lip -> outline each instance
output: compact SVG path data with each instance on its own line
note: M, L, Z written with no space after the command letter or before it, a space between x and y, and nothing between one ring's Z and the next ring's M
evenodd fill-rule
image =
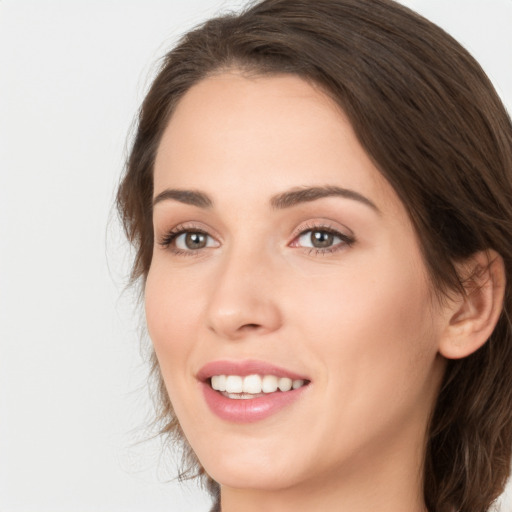
M209 382L210 377L214 375L234 375L245 376L253 374L266 375L274 375L280 377L287 377L293 380L300 379L310 381L306 376L297 373L262 361L247 360L245 361L215 361L207 364L201 368L197 375L207 405L214 414L223 420L234 423L249 423L263 420L290 406L300 398L308 387L310 383L297 389L284 392L279 391L250 399L231 399L212 389Z
M266 375L273 375L279 377L287 377L293 380L301 379L302 380L310 380L308 377L264 361L254 360L235 361L223 360L209 362L200 369L196 376L199 380L203 382L215 375L237 375L242 377L253 374Z

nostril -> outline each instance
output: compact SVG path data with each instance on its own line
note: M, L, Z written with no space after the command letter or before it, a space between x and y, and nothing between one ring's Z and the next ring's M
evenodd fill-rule
M246 324L241 327L241 329L254 330L259 328L260 326L260 325L252 323L248 324Z

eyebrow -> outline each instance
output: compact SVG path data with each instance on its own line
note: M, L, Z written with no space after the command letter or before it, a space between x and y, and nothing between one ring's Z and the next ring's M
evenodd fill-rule
M335 186L317 186L315 187L299 187L279 194L272 197L270 202L272 207L276 209L283 209L292 207L298 204L317 200L323 198L336 196L357 201L373 209L375 212L380 213L379 208L369 199L356 191Z
M213 201L205 194L201 192L193 190L167 189L157 195L153 200L153 207L160 202L167 200L174 200L186 204L203 208L211 208L213 205Z
M323 198L336 196L357 201L371 208L376 212L380 214L379 208L369 199L363 195L355 191L335 186L316 186L314 187L299 187L273 196L270 201L270 205L275 209L284 209L292 207L302 203L311 202ZM174 200L186 204L206 209L213 207L213 200L206 194L196 190L166 189L157 195L153 201L153 206L165 200Z

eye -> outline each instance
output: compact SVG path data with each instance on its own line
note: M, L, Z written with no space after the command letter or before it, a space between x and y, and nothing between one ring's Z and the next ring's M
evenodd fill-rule
M201 229L180 225L163 235L159 242L162 247L178 255L189 255L202 252L200 250L214 247L218 247L219 243L216 239Z
M174 239L174 244L177 250L195 250L202 249L208 247L212 247L216 246L215 242L212 237L205 233L200 231L188 231L180 233Z
M353 237L341 233L331 228L321 227L306 229L300 233L291 245L293 247L300 247L316 251L316 253L330 253L342 249L346 246L352 245L355 241Z
M303 233L299 238L299 244L304 247L312 247L320 249L331 247L335 244L339 243L342 241L340 237L330 232L323 230L310 230Z

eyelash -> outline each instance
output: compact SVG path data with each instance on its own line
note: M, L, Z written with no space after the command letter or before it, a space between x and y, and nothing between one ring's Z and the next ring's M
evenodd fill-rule
M332 235L340 239L342 241L333 246L324 248L306 247L296 246L302 249L308 255L322 255L331 254L352 246L356 241L355 237L341 233L341 232L329 226L313 224L311 225L303 226L296 231L293 236L293 243L309 232L315 231ZM172 253L178 256L198 256L202 253L202 249L193 249L185 250L176 248L173 244L178 237L183 234L188 233L200 234L212 238L208 232L201 228L191 225L184 225L182 224L175 227L161 237L158 243L163 249L170 249Z
M180 224L163 235L159 241L160 246L165 249L170 249L172 253L178 256L198 256L202 252L200 249L196 250L185 250L176 248L173 244L180 235L187 233L194 233L201 234L208 237L211 237L207 231L196 226L187 224Z
M301 237L309 232L316 232L327 233L340 239L342 241L330 247L323 248L309 247L305 247L297 246L300 248L308 255L326 255L335 253L347 247L351 247L356 241L355 236L341 233L340 231L328 225L320 224L313 224L315 223L302 226L294 233L292 243L299 239Z

